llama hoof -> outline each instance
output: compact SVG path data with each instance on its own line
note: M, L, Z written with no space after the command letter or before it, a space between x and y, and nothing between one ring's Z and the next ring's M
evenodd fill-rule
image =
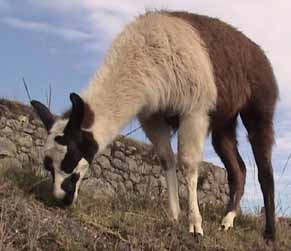
M223 219L221 223L221 225L219 229L219 230L223 231L227 231L231 228L233 228L234 221L234 217L235 219L236 213L234 212L229 212Z
M199 233L195 233L194 236L194 238L195 242L199 243L202 242L203 238L203 234Z
M232 228L233 228L233 224L229 224L225 223L223 225L223 222L219 228L220 231L225 231L225 232Z
M194 229L195 229L194 233L195 237L196 235L199 236L203 236L204 232L203 234L203 228L202 230L201 224L196 224L198 225L195 225Z
M196 243L200 243L203 239L203 234L199 233L190 232L190 233L192 237Z
M276 239L274 234L272 232L266 231L265 231L263 236L264 236L265 241L267 245L273 245L275 241L275 239Z

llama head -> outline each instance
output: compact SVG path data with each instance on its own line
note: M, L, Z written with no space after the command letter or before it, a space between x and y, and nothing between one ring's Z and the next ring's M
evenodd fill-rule
M88 131L82 130L82 124L84 117L84 102L77 94L73 93L70 96L72 104L72 108L68 119L60 118L53 115L45 105L37 101L32 101L31 104L34 108L48 131L48 136L44 148L44 166L51 174L53 178L54 186L53 192L55 197L60 200L66 205L71 205L76 200L81 180L84 176L98 149L98 145L94 138L92 133Z

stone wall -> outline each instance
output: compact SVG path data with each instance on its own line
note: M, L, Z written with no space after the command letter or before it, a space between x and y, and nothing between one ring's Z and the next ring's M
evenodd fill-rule
M94 196L105 195L113 195L117 192L132 193L149 196L152 198L162 197L166 196L166 184L164 176L157 157L154 153L151 146L138 141L120 136L97 158L95 159L88 175L88 179L83 182L81 190L86 191L90 191ZM4 167L32 168L39 174L46 175L45 171L42 167L42 147L47 134L41 122L30 107L17 102L0 99L0 168ZM224 169L215 166L209 163L203 162L200 168L198 191L200 205L206 202L215 203L226 203L228 199L228 189L226 173ZM186 183L180 170L178 170L179 188L179 193L181 198L186 198L187 194Z

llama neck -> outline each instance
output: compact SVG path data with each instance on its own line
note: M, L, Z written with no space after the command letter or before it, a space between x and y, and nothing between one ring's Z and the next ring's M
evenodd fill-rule
M113 84L101 84L96 81L92 81L92 82L82 96L86 104L85 109L86 109L84 121L89 121L87 129L92 132L94 137L97 142L99 147L99 152L105 149L107 145L111 143L125 126L137 115L144 105L144 98L140 94L141 92L136 87L125 85L121 82Z

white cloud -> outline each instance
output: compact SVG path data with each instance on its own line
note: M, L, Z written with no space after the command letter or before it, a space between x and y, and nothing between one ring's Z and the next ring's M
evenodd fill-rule
M31 3L60 12L81 11L86 11L88 14L81 17L85 21L88 26L84 28L99 32L95 34L96 40L102 39L108 43L122 28L126 22L141 13L147 8L163 8L185 10L218 17L234 25L244 32L255 41L262 46L273 64L281 91L281 106L291 106L291 83L291 77L289 68L291 51L291 32L289 26L291 19L289 12L291 6L291 2L286 0L277 0L279 1L267 0L263 1L257 0L236 1L216 0L193 1L185 0L145 0L140 1L132 0L125 0L121 1L113 0L102 1L90 0L44 0L40 1L36 0L30 0Z
M92 38L92 36L84 32L78 30L54 26L47 23L42 22L38 22L23 20L18 18L10 17L5 17L1 19L2 22L8 25L16 28L30 30L38 32L43 32L52 34L60 37L68 41L73 41L88 40Z

